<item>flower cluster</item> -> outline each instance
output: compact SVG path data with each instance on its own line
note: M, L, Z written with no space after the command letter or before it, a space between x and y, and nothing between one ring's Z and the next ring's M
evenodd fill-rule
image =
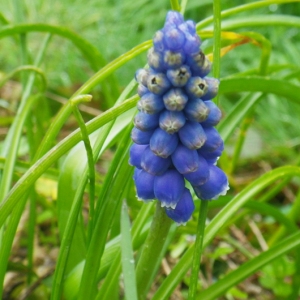
M134 126L131 136L134 143L130 150L130 158L129 163L135 167L134 178L138 199L148 201L157 198L166 210L167 215L179 224L185 224L191 216L194 209L194 203L189 189L184 186L186 181L190 182L197 196L203 200L215 199L220 195L225 194L228 188L228 181L224 172L215 165L223 149L223 141L214 126L218 123L221 117L221 111L211 100L218 92L219 80L207 76L211 69L211 64L200 48L201 42L196 32L195 23L189 20L185 22L182 15L178 12L170 11L167 15L163 29L156 32L153 41L153 46L148 53L148 62L149 68L141 69L136 72L136 77L140 99L137 105L139 111L134 120Z

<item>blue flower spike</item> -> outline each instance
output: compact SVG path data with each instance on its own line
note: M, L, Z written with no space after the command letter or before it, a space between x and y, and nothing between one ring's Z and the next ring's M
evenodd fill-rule
M139 111L134 120L134 127L131 136L134 143L130 150L130 156L129 163L135 167L134 180L138 199L147 202L156 198L165 209L167 216L180 225L184 225L191 217L195 208L191 191L185 186L188 181L197 197L202 200L213 200L226 193L229 188L227 175L215 165L224 148L224 143L218 132L214 127L219 123L222 115L220 110L212 100L218 94L219 80L209 76L211 68L211 63L201 49L201 40L196 32L195 24L192 20L185 21L182 15L175 11L169 11L163 28L155 33L153 40L153 47L147 52L148 68L140 69L135 73L135 78L138 83L138 94L140 98L137 107Z

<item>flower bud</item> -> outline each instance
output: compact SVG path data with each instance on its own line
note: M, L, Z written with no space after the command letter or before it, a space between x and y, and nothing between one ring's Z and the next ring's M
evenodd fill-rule
M188 100L188 98L186 94L181 90L183 89L175 88L177 89L172 89L167 92L163 97L164 104L167 109L171 111L181 111L185 106Z
M163 50L165 49L164 42L164 34L162 30L160 30L156 32L153 38L154 49L159 52L165 51Z
M191 20L187 20L185 23L187 27L187 29L191 35L195 35L196 33L196 24L195 22Z
M166 19L165 24L171 24L177 26L178 26L184 22L184 20L183 16L179 13L175 11L168 11L167 16L166 14Z
M142 84L138 84L138 87L137 92L140 97L144 96L145 94L149 93L149 91L147 87Z
M161 207L171 208L175 209L176 205L182 196L185 188L184 177L175 170L167 170L164 174L160 176L156 176L154 182L154 193L156 197L161 203Z
M190 68L186 65L182 65L181 67L174 69L169 69L167 72L167 76L172 85L176 87L182 87L186 84L188 80L191 76Z
M164 73L155 73L149 75L147 81L147 86L150 92L155 93L153 94L161 95L169 89L171 85L169 81Z
M149 70L147 69L138 69L135 74L135 80L139 83L145 86L147 86L147 81L149 74Z
M152 93L148 93L144 95L143 95L137 104L137 108L141 111L148 114L155 114L163 110L164 108L164 103L161 97Z
M213 98L217 95L219 87L219 85L220 81L218 79L207 77L204 78L204 79L208 86L207 91L201 98L203 99L201 100L209 100Z
M148 146L149 145L143 145L133 144L130 149L130 153L129 164L136 167L136 168L140 169L142 168L141 163L142 155L144 151Z
M134 127L131 132L131 138L135 144L145 145L150 143L150 138L151 138L154 131L155 130L146 131L142 131L135 127Z
M158 127L159 123L159 118L160 114L159 113L155 114L148 114L140 111L135 117L134 120L134 126L143 131L147 131L156 129Z
M206 81L200 77L191 77L188 81L185 87L187 94L193 98L201 98L208 90L208 85Z
M184 115L183 112L177 111L172 111L164 110L160 115L159 120L159 124L160 128L166 131L167 133L172 134L176 132L181 128L184 126L186 120Z
M224 144L222 140L222 142L218 148L213 151L208 151L201 148L197 150L197 151L199 155L204 157L206 161L210 164L216 164L217 161L221 155L223 150L224 150Z
M154 189L154 182L155 176L152 175L148 173L143 170L137 169L135 169L133 179L134 179L136 188L137 194L138 199L146 202L154 199L155 198Z
M193 25L185 23L184 23L178 26L178 28L183 32L184 32L185 38L185 42L183 48L184 52L189 55L195 54L199 52L200 45L201 43L200 39L196 33L197 32L192 33L189 31L195 31L195 27L193 28L190 27Z
M164 63L166 68L177 68L181 66L184 62L185 58L185 56L182 52L178 52L166 51L164 53Z
M196 98L189 101L188 102L184 109L184 112L188 120L195 122L201 122L205 121L208 117L210 110L209 112L209 108L204 101L203 102L200 98Z
M148 59L148 65L153 69L156 71L163 71L164 68L162 67L164 66L163 61L163 57L162 53L159 52L154 50L154 48L150 48L147 55Z
M209 178L207 182L202 185L198 186L193 186L195 192L198 197L203 200L211 200L216 199L221 195L225 195L228 189L229 189L228 184L228 180L225 174L222 170L217 167L213 165L209 165Z
M157 128L152 135L151 139L150 140L150 147L151 149L156 155L161 157L166 158L172 154L175 150L178 144L178 137L176 133L174 134L169 134L165 131L159 128Z
M208 128L203 128L207 138L202 148L203 151L212 152L219 148L223 143L223 141L218 132L214 127L206 127Z
M202 127L199 123L193 122L186 122L184 126L178 132L181 143L190 149L198 149L202 147L205 142L207 138L204 131Z
M196 150L192 150L188 148L181 144L179 144L176 149L172 155L172 160L173 164L179 173L184 174L190 173L195 171L199 168L199 163L198 154Z
M219 109L213 101L205 101L205 104L209 110L209 112L208 116L206 120L201 122L201 124L203 127L207 127L214 126L218 124L222 116L221 110Z
M205 183L209 178L209 170L207 161L200 155L198 155L198 167L195 171L190 173L184 174L185 179L189 181L193 186L199 186Z
M175 27L175 28L170 29L165 31L164 40L164 42L166 46L169 50L174 51L181 49L185 41L185 36L183 32Z
M167 158L163 158L155 155L151 150L149 146L148 146L144 151L142 155L141 162L141 167L147 172L153 175L160 175L162 174L168 169L171 164L171 158L169 157Z
M179 225L185 225L192 215L193 211L194 211L195 207L190 191L186 188L185 188L182 196L174 209L166 209L166 214Z
M206 57L204 53L201 50L195 54L193 54L187 58L187 62L191 67L191 71L192 69L193 76L197 76L204 77L211 71L211 65L212 65L208 58Z

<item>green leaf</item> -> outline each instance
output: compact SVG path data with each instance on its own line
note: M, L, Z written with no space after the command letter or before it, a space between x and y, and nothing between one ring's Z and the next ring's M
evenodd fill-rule
M279 256L288 252L300 246L300 232L296 232L275 246L264 252L259 255L251 260L245 263L237 269L233 271L226 276L215 283L204 291L200 292L197 299L206 299L204 300L216 299L224 294L228 289L237 284L269 263L275 259ZM279 290L282 291L282 289Z
M136 300L139 298L137 297L136 282L135 267L131 240L130 227L130 222L127 210L126 204L124 203L122 208L121 219L121 241L122 265L124 282L125 296L126 300Z

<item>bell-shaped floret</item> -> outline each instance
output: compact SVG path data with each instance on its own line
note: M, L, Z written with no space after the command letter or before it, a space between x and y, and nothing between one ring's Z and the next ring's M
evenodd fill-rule
M150 48L147 55L148 61L148 65L153 69L156 71L162 71L164 70L163 55L162 53L154 50L154 48Z
M143 84L141 85L147 86L147 82L149 74L149 70L147 69L138 69L135 74L135 79L139 84Z
M178 137L176 133L174 134L169 134L165 131L159 128L157 128L152 135L151 139L150 140L150 147L151 149L156 155L161 157L166 158L172 154L175 150L178 144Z
M206 81L200 77L191 77L188 81L185 87L187 94L193 98L200 98L205 94L207 93L208 89L208 85Z
M138 84L138 87L137 92L140 97L144 96L145 94L149 93L149 91L147 87L142 84Z
M203 200L212 200L217 199L220 195L224 195L226 194L228 189L229 189L227 176L226 175L222 170L217 167L213 165L209 165L209 178L207 182L202 185L198 186L193 186L195 192L198 197Z
M166 16L165 24L173 25L178 26L184 22L184 18L183 18L182 14L176 11L171 10L170 12L169 10Z
M160 175L162 174L168 169L171 164L171 158L169 157L167 158L163 158L156 155L152 152L149 146L148 146L144 151L142 155L141 162L141 166L144 170L153 175Z
M185 59L185 55L181 52L175 52L167 50L168 51L164 51L164 60L165 68L177 68L184 64Z
M205 77L204 79L206 82L208 86L207 91L201 98L203 100L209 100L213 98L217 95L219 87L220 81L218 79L209 77Z
M161 95L167 91L170 87L171 85L169 81L164 73L153 73L149 75L147 81L147 86L150 92L155 93L153 94Z
M189 101L188 102L184 109L184 112L188 120L196 122L201 122L205 121L208 117L210 111L209 108L204 101L203 102L200 98L196 98Z
M221 155L223 150L224 150L224 143L222 142L219 146L218 148L213 151L208 151L201 148L197 150L198 154L204 157L206 161L210 164L216 164L217 161Z
M160 115L159 120L159 124L160 128L166 131L167 133L172 134L179 131L184 125L186 120L185 117L184 113L180 111L174 111L164 110Z
M164 43L167 49L174 51L178 50L182 48L185 42L185 34L179 29L175 27L171 28L166 28L164 32Z
M134 120L134 126L143 131L147 131L156 129L159 125L159 118L160 114L159 113L155 114L148 114L140 111L135 117Z
M172 155L172 160L173 164L179 173L184 174L190 173L195 171L199 168L199 163L198 154L196 150L192 150L188 148L181 144L179 144L176 149Z
M186 84L188 80L191 76L190 68L186 65L182 65L181 67L174 69L169 69L167 72L167 77L173 86L178 87L182 87Z
M140 169L142 168L141 163L142 156L144 151L148 146L149 145L143 145L133 144L130 149L130 153L129 164L136 167L136 168Z
M165 50L164 41L164 34L162 30L158 30L155 34L153 38L153 42L154 48L156 51L161 52Z
M190 192L186 187L182 196L176 206L175 209L166 209L166 214L179 225L185 225L192 215L193 212L195 208L195 206Z
M203 146L202 147L203 151L212 152L219 148L223 143L223 141L217 130L213 127L205 127L207 128L203 128L206 135L207 139Z
M143 95L137 104L137 108L141 111L148 114L155 114L159 112L164 109L164 103L161 97L152 93L148 93L144 95Z
M163 97L164 104L167 109L171 111L182 111L188 101L188 98L186 94L180 88L176 88L168 91Z
M209 60L202 51L201 49L200 51L187 57L187 63L190 67L194 76L199 76L203 78L204 77L211 71L211 63Z
M199 123L195 122L191 122L189 121L185 123L185 124L178 132L181 143L190 149L198 149L202 147L206 140L206 136L204 131L202 127Z
M156 197L161 203L161 207L171 208L175 208L178 202L182 196L184 191L185 186L184 177L174 169L171 169L166 171L163 175L156 176L154 182L154 193Z
M186 180L187 180L194 186L198 186L204 184L209 178L209 170L207 161L200 155L198 155L198 167L194 172L185 174L184 176Z
M131 139L132 139L134 143L141 145L145 145L150 143L150 138L151 138L154 131L155 130L146 131L142 131L139 129L135 127L134 127L131 132Z
M146 202L154 199L155 198L154 189L154 184L155 176L152 175L141 169L135 169L133 179L134 179L136 188L137 194L138 199Z
M198 53L201 43L201 41L199 37L196 33L192 33L190 32L191 28L190 29L187 23L183 23L178 27L183 33L184 31L185 38L185 42L183 46L183 49L186 54L189 55L193 54Z
M195 22L191 20L187 20L185 23L187 26L187 28L189 32L191 35L195 35L196 33L196 24Z
M207 127L214 126L218 124L222 116L222 115L221 111L213 101L205 101L205 104L209 110L209 113L206 120L201 122L201 124L203 127Z

